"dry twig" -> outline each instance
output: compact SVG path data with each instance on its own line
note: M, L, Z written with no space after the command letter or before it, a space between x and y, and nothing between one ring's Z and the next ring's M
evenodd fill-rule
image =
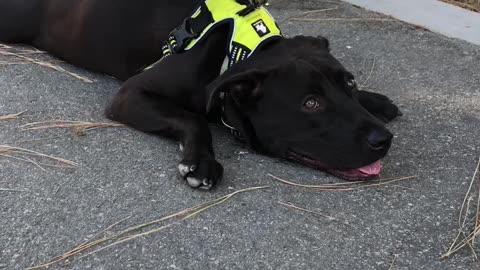
M111 236L92 241L85 242L73 249L60 256L54 258L48 262L40 265L31 267L26 269L38 269L45 268L69 259L84 252L98 247L98 248L78 258L81 258L89 256L114 246L134 239L156 233L178 224L183 221L191 218L211 208L224 203L238 194L257 190L269 188L265 186L263 187L257 187L249 188L237 191L211 201L204 203L195 206L150 222L132 227L116 233ZM167 221L173 221L170 223L151 230L140 233L133 233L154 225L158 225ZM103 244L100 248L99 246Z

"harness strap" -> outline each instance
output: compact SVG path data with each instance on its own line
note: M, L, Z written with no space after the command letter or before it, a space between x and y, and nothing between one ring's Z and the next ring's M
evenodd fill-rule
M283 37L277 24L273 18L263 6L267 0L204 0L191 16L185 19L182 24L173 30L162 47L163 57L158 61L144 69L147 70L170 55L183 52L191 49L201 40L207 36L210 31L214 29L219 25L229 23L231 28L230 33L230 41L227 47L226 54L229 57L228 66L229 67L247 58L268 39Z
M193 16L186 18L180 26L176 28L170 33L169 38L169 45L171 52L175 53L179 53L183 52L186 48L190 41L200 37L202 33L207 27L215 22L213 17L205 2L203 2L197 10Z
M226 51L226 55L228 58L228 68L239 62L244 60L250 56L267 41L276 38L281 38L282 34L276 22L267 10L263 7L269 0L204 0L191 16L185 19L182 24L173 30L162 47L163 56L160 60L145 68L146 71L154 66L170 55L184 52L191 49L214 29L218 26L224 24L230 24L229 42ZM232 134L240 141L245 141L244 136L224 118L226 115L223 103L221 121L225 127L229 128ZM222 98L223 100L228 93L223 93Z

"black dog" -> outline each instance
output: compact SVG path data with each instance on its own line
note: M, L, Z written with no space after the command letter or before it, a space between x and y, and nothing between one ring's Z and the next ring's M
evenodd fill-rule
M126 81L107 110L107 117L142 131L177 138L183 147L183 158L179 167L181 175L194 188L210 189L222 178L223 168L215 159L208 121L218 121L222 118L237 131L251 148L262 153L299 162L347 179L366 180L378 175L381 168L380 159L387 154L393 137L380 120L387 122L401 114L397 107L385 96L358 90L353 76L330 54L328 39L301 36L275 39L265 44L250 57L234 65L219 77L220 70L225 57L225 46L229 41L229 27L225 25L217 28L190 50L167 57L143 73L144 67L159 60L163 56L162 48L171 31L181 24L201 2L189 0L146 0L139 2L124 0L0 0L0 42L26 43L47 51L71 63L92 70L105 73ZM221 92L225 93L223 99L219 98Z

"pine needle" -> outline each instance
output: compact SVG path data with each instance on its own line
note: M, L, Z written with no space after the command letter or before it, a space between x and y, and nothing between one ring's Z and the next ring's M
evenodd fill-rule
M364 90L366 88L367 84L371 77L375 68L376 61L375 56L373 59L371 68L369 74L365 80L359 87L360 90Z
M5 120L13 120L17 119L26 112L28 111L26 110L19 113L13 114L8 115L0 116L0 121Z
M352 191L360 189L385 186L394 183L414 179L418 176L413 176L398 178L381 179L381 180L362 181L346 182L333 184L315 185L308 185L296 183L277 177L271 174L268 175L273 178L277 181L290 186L306 188L324 191L341 192Z
M474 246L476 238L480 235L480 216L480 188L479 186L478 194L473 196L478 198L476 206L472 206L471 202L474 198L470 195L473 193L473 187L479 173L480 167L480 157L479 157L477 165L463 201L460 211L458 219L458 223L459 229L456 238L450 246L449 250L443 255L442 255L441 259L445 259L450 257L455 254L462 249L468 246L475 258L478 260L479 258L475 250ZM471 223L468 216L472 207L475 211L475 217L472 219L473 223L473 230L468 234L468 228Z
M52 156L24 148L16 147L5 145L0 145L0 155L7 158L11 158L28 162L34 164L38 167L42 168L39 163L37 163L25 157L28 156L33 156L38 158L42 158L60 163L66 165L66 167L79 167L79 164L69 160ZM13 156L17 154L19 156ZM52 166L54 165L49 165Z
M141 224L116 233L111 236L102 238L100 239L86 242L67 252L60 256L54 258L48 262L40 265L27 268L31 270L45 268L61 262L91 250L88 254L82 255L79 259L89 256L122 243L141 237L157 233L180 223L185 220L190 219L203 212L211 208L222 204L229 200L238 194L257 190L269 188L267 185L262 187L256 187L239 190L224 196L192 207L147 223ZM141 230L154 225L160 225L161 223L170 221L171 223L143 232L139 232Z
M0 50L0 55L11 56L16 57L31 63L58 71L87 83L93 83L94 81L86 77L80 75L76 73L68 71L61 67L48 62L37 60L33 58L23 55L20 53L15 53L1 49ZM13 48L5 45L0 46L5 49L11 49Z
M5 188L0 188L0 191L9 192L24 192L24 190L13 189Z
M328 8L312 10L301 13L288 18L281 21L279 22L282 23L286 21L294 19L303 17L311 14L315 14L318 13L331 11L338 10L338 7L333 7L335 8Z
M473 11L478 12L480 12L480 1L477 1L477 3L473 3L471 0L472 4L466 3L456 0L440 0L440 1L454 5Z
M322 213L316 211L310 210L294 205L291 203L286 203L280 202L278 203L286 207L300 211L309 213L321 216L329 220L335 221L339 222L339 220L331 216L326 215Z
M390 266L388 270L392 270L394 266L397 259L397 256L395 255L392 262L391 262Z
M378 22L395 21L397 21L393 19L381 18L291 18L289 19L295 21L316 22Z
M27 124L20 127L22 131L37 130L57 128L64 128L73 129L77 135L85 135L85 132L96 129L105 128L120 127L124 127L124 124L110 123L99 123L79 121L55 120L50 121L36 122Z

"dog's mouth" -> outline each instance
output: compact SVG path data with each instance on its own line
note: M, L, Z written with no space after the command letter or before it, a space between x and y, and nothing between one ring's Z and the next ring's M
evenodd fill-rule
M293 151L288 151L288 158L295 161L313 168L321 170L340 178L351 181L365 181L377 178L382 170L383 166L382 162L379 160L369 165L362 167L354 169L333 169L329 168L324 164L320 161L313 158L307 155L298 153Z

